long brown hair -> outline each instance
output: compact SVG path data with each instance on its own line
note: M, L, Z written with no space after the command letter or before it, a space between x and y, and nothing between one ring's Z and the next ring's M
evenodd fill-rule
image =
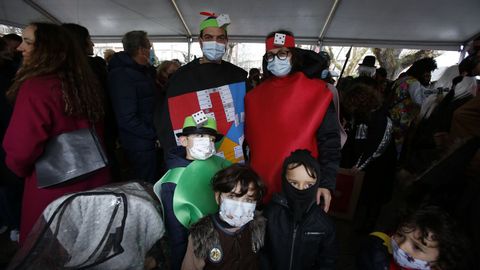
M15 80L13 84L7 93L7 96L13 103L17 95L21 85L27 80L38 76L54 74L58 76L62 83L62 92L65 105L64 111L67 115L79 117L85 117L91 121L97 121L101 119L104 113L103 109L102 94L100 90L100 85L92 72L85 55L79 46L65 29L60 26L49 23L40 23L36 22L29 25L36 28L34 32L35 38L33 51L29 61L23 64L16 75Z

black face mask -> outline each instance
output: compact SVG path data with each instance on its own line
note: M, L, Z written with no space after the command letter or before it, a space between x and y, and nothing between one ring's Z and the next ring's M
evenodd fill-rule
M295 223L299 222L310 207L311 205L315 203L319 180L317 178L316 184L304 190L298 190L287 181L285 177L283 177L282 182L282 190L286 197L291 210L293 214Z
M300 222L304 215L316 201L316 196L319 185L321 175L319 163L311 154L311 152L305 149L298 149L290 154L290 156L285 159L282 169L282 190L285 195L293 215L295 223ZM309 175L313 173L317 181L316 181L314 185L304 190L298 190L287 181L286 176L289 169L295 169L288 166L295 164L297 166L303 166L307 171ZM306 168L312 169L310 171Z

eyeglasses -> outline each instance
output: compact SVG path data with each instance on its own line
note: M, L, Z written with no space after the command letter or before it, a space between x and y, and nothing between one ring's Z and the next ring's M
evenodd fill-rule
M274 60L275 56L280 60L285 60L290 55L290 51L286 51L280 50L275 54L270 52L266 53L265 58L267 61L268 62L272 62Z

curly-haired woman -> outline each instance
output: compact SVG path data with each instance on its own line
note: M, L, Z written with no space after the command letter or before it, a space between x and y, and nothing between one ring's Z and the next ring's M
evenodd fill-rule
M25 178L25 182L20 232L20 243L24 241L39 216L49 203L67 193L86 190L106 184L110 178L108 171L104 168L84 179L46 188L38 188L35 167L35 162L42 154L48 140L60 134L88 127L93 122L99 136L103 139L103 125L98 124L103 117L103 105L98 83L89 68L83 53L66 31L62 27L48 23L32 23L23 30L23 41L18 49L23 54L23 63L15 78L15 81L7 93L7 97L14 103L14 111L2 145L6 152L6 164L17 175Z

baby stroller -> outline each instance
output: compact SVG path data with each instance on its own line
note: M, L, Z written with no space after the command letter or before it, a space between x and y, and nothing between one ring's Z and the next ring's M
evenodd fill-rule
M144 269L147 252L155 246L164 233L164 225L161 218L160 205L149 193L150 188L145 187L138 183L132 182L118 186L109 186L96 189L86 192L80 192L64 196L54 201L46 208L29 235L25 243L15 256L7 269Z

